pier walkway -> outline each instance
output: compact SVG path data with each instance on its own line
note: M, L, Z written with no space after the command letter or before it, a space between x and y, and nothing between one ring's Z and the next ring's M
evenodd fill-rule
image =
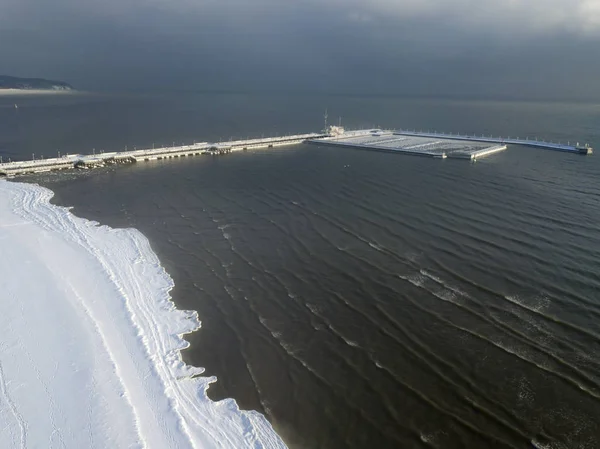
M204 154L221 154L252 149L267 148L298 144L310 139L326 138L327 134L319 133L308 133L295 135L230 141L217 143L202 142L189 145L167 147L147 149L137 149L128 151L92 154L94 155L69 154L58 158L40 159L28 161L17 161L0 163L0 176L13 176L34 173L77 168L91 168L117 164L133 163L139 161L145 161L192 156Z

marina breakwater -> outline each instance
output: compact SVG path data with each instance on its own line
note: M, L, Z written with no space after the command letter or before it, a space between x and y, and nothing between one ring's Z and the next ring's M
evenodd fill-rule
M332 126L320 133L311 133L255 139L235 140L217 143L201 142L187 145L104 153L88 155L78 154L69 154L54 158L19 161L0 162L0 176L14 176L26 174L69 169L87 169L117 164L127 164L136 162L195 156L206 154L218 155L238 151L307 143L322 145L348 147L367 150L382 151L438 158L449 158L473 160L506 150L508 144L517 145L582 154L592 154L592 148L586 145L582 146L533 140L525 140L497 137L474 136L410 131L373 129L352 131L346 131L340 127Z
M372 129L356 131L333 133L324 138L311 140L312 143L398 153L444 159L449 158L474 160L506 150L508 145L517 145L582 154L592 154L593 150L587 145L583 146L533 140L524 140L499 137L491 137L409 131Z
M507 137L503 137L467 135L441 133L433 132L420 132L404 130L396 130L393 134L398 135L421 137L449 140L455 140L471 142L490 143L502 145L510 144L550 150L575 153L585 155L589 155L593 153L593 149L587 144L581 145L577 143L573 145L569 143L552 142L529 138L523 139Z

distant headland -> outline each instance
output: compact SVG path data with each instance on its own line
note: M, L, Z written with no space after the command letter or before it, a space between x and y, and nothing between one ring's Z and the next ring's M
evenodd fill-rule
M57 81L38 78L23 78L4 75L0 75L0 94L5 93L48 93L71 92L75 89L69 84L62 81Z

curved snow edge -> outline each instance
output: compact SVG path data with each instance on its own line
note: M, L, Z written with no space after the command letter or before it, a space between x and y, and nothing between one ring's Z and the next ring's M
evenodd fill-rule
M104 302L82 300L95 318L95 322L111 355L128 400L134 410L141 444L145 447L212 447L239 449L249 447L256 449L281 448L287 447L263 415L254 411L241 411L233 398L214 402L207 397L206 390L216 378L199 377L204 369L187 365L182 361L181 351L190 345L182 336L198 330L201 325L197 312L178 310L169 294L174 285L173 280L161 265L147 238L135 229L114 229L73 215L68 208L49 204L54 192L37 185L1 181L13 195L13 213L28 222L32 222L47 232L59 234L63 240L79 248L97 261L114 291L113 295ZM120 318L135 330L135 339L127 336L132 329L121 327L122 333L102 332L109 320L113 326ZM123 369L120 359L129 362L129 358L134 361L134 369ZM143 353L141 358L136 351Z

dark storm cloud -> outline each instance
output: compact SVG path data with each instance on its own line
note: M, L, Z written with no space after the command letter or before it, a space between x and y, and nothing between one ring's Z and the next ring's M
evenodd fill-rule
M101 2L66 0L0 0L0 55L3 73L62 78L84 88L164 88L237 90L268 89L428 95L599 98L600 50L600 0L544 0L483 2L470 0L375 0L368 2L353 0L286 0L220 1L176 0L106 0Z

